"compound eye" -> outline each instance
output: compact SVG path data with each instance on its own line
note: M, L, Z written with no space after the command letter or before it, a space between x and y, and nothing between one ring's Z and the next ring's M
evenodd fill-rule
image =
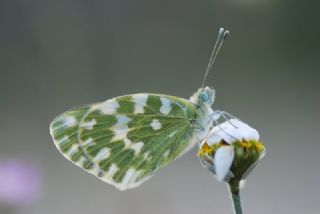
M207 92L203 91L201 91L199 96L200 96L201 101L203 102L207 102L209 100L209 96Z

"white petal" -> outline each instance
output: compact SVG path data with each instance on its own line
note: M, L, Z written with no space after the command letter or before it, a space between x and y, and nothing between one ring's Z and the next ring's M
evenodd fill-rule
M223 139L225 141L230 144L236 140L240 140L244 139L249 140L259 140L259 132L248 125L239 120L235 119L230 120L222 123L218 126L216 126L212 128L207 137L207 142L210 146L211 145L218 143Z
M215 171L217 178L219 181L223 181L226 176L228 173L232 164L234 157L234 147L232 146L223 146L217 150L214 156L214 161Z
M224 138L220 138L222 137L216 134L212 134L214 135L209 136L206 141L206 143L210 146L216 144L217 144Z
M240 132L243 138L245 138L247 140L259 140L259 135L258 131L254 129L248 125L238 120L231 120L231 121L237 128L238 132Z

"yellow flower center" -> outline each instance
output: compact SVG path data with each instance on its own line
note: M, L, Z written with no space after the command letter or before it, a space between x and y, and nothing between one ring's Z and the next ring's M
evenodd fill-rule
M210 155L212 154L214 150L212 146L210 146L206 143L204 143L200 149L198 151L197 155L200 157L202 157L208 154Z
M263 144L261 142L257 141L255 145L256 149L260 152L264 150L265 148Z
M248 141L244 139L241 140L243 141L236 141L231 144L232 145L239 148L239 147L243 149L245 151L249 149L252 150L256 151L257 153L261 153L265 148L263 144L259 141L254 140L250 140ZM203 157L207 155L213 155L216 151L219 148L223 146L230 145L223 140L222 140L217 144L209 145L205 142L198 151L197 155L200 157Z

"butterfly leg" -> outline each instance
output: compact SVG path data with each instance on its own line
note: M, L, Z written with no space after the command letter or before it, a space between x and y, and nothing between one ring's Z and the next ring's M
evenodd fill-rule
M225 121L229 123L231 125L236 128L239 128L231 122L231 119L235 119L240 120L231 114L227 112L219 110L215 110L217 111L214 111L212 115L211 114L212 119L217 121L218 122L221 117L224 121Z
M219 122L215 120L213 120L214 124L223 132L230 137L236 140L237 138L231 134L226 131L221 127Z
M223 132L230 137L234 139L238 139L236 137L227 132L222 128L220 124L223 122L219 122L220 118L222 118L224 123L225 121L227 122L235 128L237 129L238 127L233 124L230 120L232 119L236 119L236 117L235 117L229 113L224 111L218 110L216 110L210 115L212 119L213 123L213 125L217 127Z

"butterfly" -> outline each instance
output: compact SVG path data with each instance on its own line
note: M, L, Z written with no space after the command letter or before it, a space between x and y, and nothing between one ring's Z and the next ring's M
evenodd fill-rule
M116 97L103 102L77 107L63 113L54 119L50 126L50 132L57 148L65 157L77 165L105 182L110 184L121 190L126 190L136 187L151 177L159 170L184 154L203 140L213 126L217 117L224 116L225 112L211 109L215 96L215 89L208 87L204 87L205 81L220 49L229 31L221 28L206 70L201 88L194 93L189 100L172 96L160 94L142 93Z

